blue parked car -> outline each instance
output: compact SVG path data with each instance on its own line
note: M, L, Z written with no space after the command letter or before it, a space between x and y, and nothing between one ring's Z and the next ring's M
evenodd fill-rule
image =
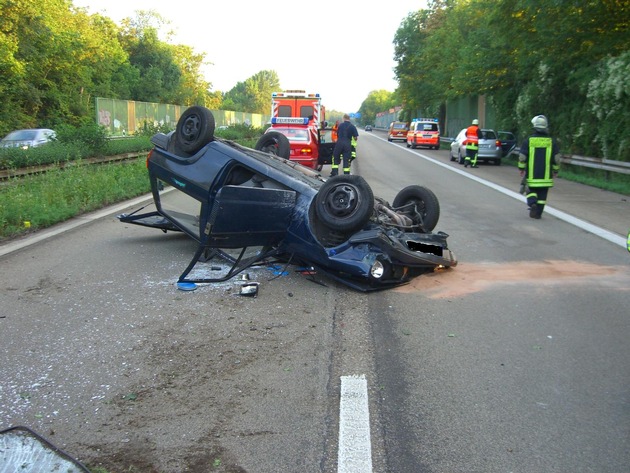
M210 283L228 280L252 265L278 261L290 264L311 266L340 282L360 291L382 289L403 284L419 274L457 265L457 260L447 246L447 234L433 231L439 219L439 203L435 194L426 187L415 185L402 189L391 204L374 196L368 183L359 175L343 175L325 179L317 171L298 164L278 154L287 151L286 137L278 133L262 135L254 150L214 136L214 117L208 109L194 105L183 113L174 132L154 135L147 165L156 211L118 215L120 221L172 231L183 232L198 242L197 251L179 279L181 283ZM208 261L214 258L229 262L229 269L213 277L194 279L187 277L198 261Z

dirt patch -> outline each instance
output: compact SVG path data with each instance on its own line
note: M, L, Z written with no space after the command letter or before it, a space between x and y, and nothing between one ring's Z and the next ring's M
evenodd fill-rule
M582 284L591 286L599 284L627 291L630 290L630 274L627 267L617 266L607 266L575 261L550 260L546 261L499 263L485 263L471 264L461 263L455 268L437 272L414 279L411 283L394 290L401 293L424 292L430 298L438 299L460 297L500 286L553 286L573 284Z

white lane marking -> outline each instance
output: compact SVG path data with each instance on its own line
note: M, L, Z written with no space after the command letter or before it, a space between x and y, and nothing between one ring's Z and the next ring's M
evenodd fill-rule
M338 473L372 473L370 429L367 382L364 374L359 376L341 376L341 383L338 461Z
M545 212L557 218L606 240L625 249L627 246L627 237L616 234L580 219L548 205L545 205ZM399 148L419 156L427 160L444 168L473 180L504 194L525 203L525 198L520 194L462 170L453 167L421 153L405 148L399 147ZM386 142L386 140L375 135L376 138Z

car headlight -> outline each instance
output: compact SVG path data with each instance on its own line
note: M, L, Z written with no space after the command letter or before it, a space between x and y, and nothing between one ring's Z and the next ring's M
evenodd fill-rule
M373 264L370 269L370 276L376 279L380 279L383 276L385 272L385 268L382 262L378 260L376 260Z

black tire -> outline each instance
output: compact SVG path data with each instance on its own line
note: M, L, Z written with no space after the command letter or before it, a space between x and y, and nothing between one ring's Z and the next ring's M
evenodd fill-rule
M449 151L450 161L456 161L457 158L454 155L453 157L452 151L453 150Z
M339 175L330 178L322 185L316 197L316 214L320 221L327 227L340 232L353 232L363 227L368 221L374 210L374 197L371 187L360 175Z
M273 154L284 159L290 159L290 143L287 137L279 132L271 131L262 135L257 142L254 149Z
M210 110L201 106L192 106L185 110L178 120L175 136L176 138L175 148L190 154L194 154L213 140L215 125L215 120Z
M461 155L461 151L458 150L458 163L460 164L464 164L465 160L465 158Z
M429 189L425 187L416 185L412 185L404 188L397 194L393 202L392 207L411 218L414 225L418 225L426 232L430 232L434 229L438 222L440 214L440 209L439 202L436 195Z

